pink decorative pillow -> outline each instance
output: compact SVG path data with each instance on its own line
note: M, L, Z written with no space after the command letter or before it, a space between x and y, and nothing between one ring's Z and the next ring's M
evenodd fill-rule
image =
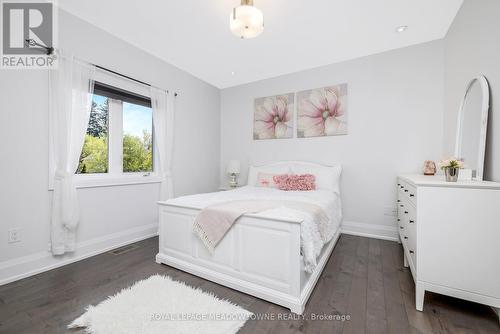
M273 178L278 175L275 174L259 172L257 176L257 182L256 186L260 187L277 188L277 186Z
M302 191L315 190L316 188L315 180L315 176L311 174L294 175L294 174L287 175L286 173L282 175L277 175L273 177L274 182L277 186L278 189L288 191Z

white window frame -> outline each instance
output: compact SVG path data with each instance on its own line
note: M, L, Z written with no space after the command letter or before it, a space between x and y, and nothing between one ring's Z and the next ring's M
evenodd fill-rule
M75 183L77 188L83 188L102 187L153 183L160 183L164 179L156 173L159 169L155 142L153 138L153 172L123 172L123 122L122 101L109 98L108 123L108 173L99 173L75 174ZM150 91L149 87L100 69L96 69L95 81L96 81L145 96L150 98ZM49 145L49 190L53 190L54 184L55 165L53 155L52 145Z

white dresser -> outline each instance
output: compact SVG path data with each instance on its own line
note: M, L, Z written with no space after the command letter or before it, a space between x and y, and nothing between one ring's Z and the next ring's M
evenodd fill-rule
M398 228L405 255L405 265L410 267L416 285L416 309L422 311L425 291L430 291L493 306L498 313L500 306L500 183L493 182L461 181L454 183L444 181L444 176L403 175L398 177Z

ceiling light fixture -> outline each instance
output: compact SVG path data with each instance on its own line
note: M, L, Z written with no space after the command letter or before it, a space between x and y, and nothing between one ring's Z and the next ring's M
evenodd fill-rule
M257 8L253 6L253 0L241 0L241 5L232 9L230 16L230 29L233 34L243 39L253 38L256 37L262 33L264 29L264 20L262 11Z
M397 34L398 33L401 33L407 30L408 28L408 26L404 25L400 26L399 25L396 29Z

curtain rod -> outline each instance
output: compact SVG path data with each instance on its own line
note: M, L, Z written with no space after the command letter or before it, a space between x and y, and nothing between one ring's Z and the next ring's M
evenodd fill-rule
M136 82L150 87L152 86L151 84L147 83L131 77L115 71L109 69L99 65L93 64L95 67L100 69L114 74L125 78ZM179 93L175 92L174 92L174 96L177 97ZM167 91L168 93L168 90Z

